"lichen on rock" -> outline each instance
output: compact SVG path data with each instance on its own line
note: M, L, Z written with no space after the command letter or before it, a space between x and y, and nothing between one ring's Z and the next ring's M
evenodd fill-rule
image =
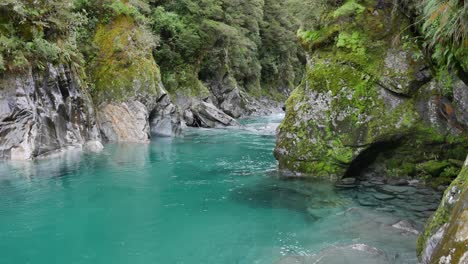
M375 1L346 1L342 6L332 9L318 29L311 32L299 31L302 44L308 51L308 66L306 75L302 83L292 94L286 104L286 118L278 129L275 156L278 160L280 169L313 176L338 178L342 177L378 174L382 176L425 176L428 180L439 177L449 166L444 167L437 175L425 173L420 164L433 160L463 159L468 149L466 129L458 125L457 106L440 93L440 83L433 79L417 45L407 41L413 34L407 30L410 23L404 15L390 8L374 9Z
M466 252L468 252L468 162L468 157L463 168L459 175L446 190L442 201L438 209L430 219L426 225L424 232L420 235L417 245L417 252L420 259L424 264L429 263L442 263L461 264L465 263L468 259Z

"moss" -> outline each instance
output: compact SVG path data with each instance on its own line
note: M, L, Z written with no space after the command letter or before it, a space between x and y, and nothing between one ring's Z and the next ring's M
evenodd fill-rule
M208 88L199 80L197 75L196 70L189 66L184 67L180 68L174 73L166 73L162 75L163 82L168 90L168 92L174 95L181 94L185 96L194 97L205 98L209 96L210 92Z
M344 16L349 16L358 14L364 12L365 8L365 7L361 5L354 0L348 0L346 3L334 11L332 16L336 19L337 18Z
M450 163L446 161L431 160L421 164L420 165L421 170L422 170L427 173L434 177L436 177L440 175L444 170L445 169L450 166Z
M448 202L448 198L451 196L450 191L455 187L462 192L461 199L465 199L468 189L468 159L457 178L452 182L449 188L445 192L441 204L437 210L434 214L429 220L426 224L424 231L418 238L417 245L417 254L420 259L428 241L432 235L434 235L444 224L448 223L452 219L456 219L456 217L450 217L454 208Z
M302 84L294 91L286 103L286 116L279 128L276 156L281 167L318 176L328 175L342 176L357 157L372 146L382 144L386 145L376 151L382 155L372 156L384 176L410 176L427 175L416 165L431 160L463 159L468 147L468 141L462 136L447 136L447 132L425 121L427 113L420 112L422 103L426 104L431 99L430 86L421 87L416 93L397 98L382 82L384 76L393 81L407 79L409 83L420 68L419 61L413 61L407 54L413 54L417 49L417 45L401 43L395 45L395 39L408 39L411 33L404 30L410 23L402 15L382 11L370 12L368 8L374 6L376 1L360 1L359 5L367 9L358 8L352 19L346 17L334 18L330 16L315 30L298 32L303 44L309 51L309 65ZM397 55L396 64L402 58L406 64L397 70L387 65L386 56L390 51ZM428 177L428 181L445 182L452 177L453 171L448 171L441 177ZM352 1L347 1L344 6L349 5ZM342 6L340 12L348 9ZM399 23L393 23L396 16ZM445 166L439 173L444 172Z
M306 31L298 30L298 36L303 46L304 46L309 50L314 50L326 46L335 42L335 38L339 32L339 25L335 24L330 26L322 28L318 30L310 30Z
M109 101L122 101L131 97L139 95L158 95L158 85L161 80L159 70L151 54L151 50L152 46L144 39L147 37L145 31L135 24L134 19L129 16L124 15L120 15L108 24L98 26L94 38L94 43L99 51L99 55L90 69L95 85L92 92L94 97L98 102Z

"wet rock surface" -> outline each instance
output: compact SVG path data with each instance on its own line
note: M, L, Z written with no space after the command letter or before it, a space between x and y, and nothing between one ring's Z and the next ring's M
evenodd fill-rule
M82 148L89 141L101 141L90 96L76 74L70 67L63 65L57 66L47 65L46 70L42 71L36 71L30 70L24 73L10 74L0 80L0 159L28 160L72 147Z

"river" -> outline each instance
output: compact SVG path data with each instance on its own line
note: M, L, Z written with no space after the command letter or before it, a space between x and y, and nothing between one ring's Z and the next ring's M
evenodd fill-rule
M69 151L58 157L30 162L0 162L0 263L28 263L37 264L64 263L132 263L204 263L246 263L341 263L417 263L415 252L417 236L413 229L406 231L393 227L401 220L409 221L415 229L420 229L423 223L437 205L439 195L429 190L404 187L367 184L355 189L338 189L331 182L315 180L283 179L276 171L276 162L272 154L275 143L274 131L283 115L241 120L243 128L217 129L187 129L181 138L158 138L147 144L108 144L103 152L96 154Z

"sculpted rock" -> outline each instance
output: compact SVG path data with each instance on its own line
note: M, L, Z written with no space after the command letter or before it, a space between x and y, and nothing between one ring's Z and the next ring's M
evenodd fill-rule
M427 223L424 231L419 238L417 248L419 257L423 264L435 263L460 264L468 263L468 157L461 172L457 178L445 192L442 202L437 210Z
M125 103L111 103L104 106L99 112L98 116L101 132L105 140L112 142L146 142L150 140L149 114L146 107L138 101L130 101Z
M216 127L233 126L239 125L239 123L233 118L223 112L217 108L212 104L205 102L201 102L193 106L191 110L193 114L194 124L191 124L192 126L210 128Z
M157 105L150 114L150 118L151 134L155 136L163 136L167 137L176 136L180 135L181 131L181 118L177 108L171 101L168 94L164 93L158 100Z
M91 152L95 152L96 153L101 151L105 148L104 147L100 141L89 141L85 143L84 150Z
M95 120L93 106L90 97L74 71L70 67L62 65L56 67L48 64L46 71L36 71L30 70L23 73L10 73L0 80L0 158L7 159L26 160L45 155L70 147L82 147L88 141L101 141Z
M286 104L286 117L277 131L277 142L275 153L280 169L313 176L333 178L367 176L411 176L428 174L419 165L427 161L436 160L463 159L468 151L467 131L459 122L462 102L454 103L442 93L443 84L431 78L417 46L404 40L411 36L411 32L402 31L410 22L401 14L392 12L391 7L375 10L370 2L358 2L354 10L347 10L345 5L334 10L330 19L321 28L301 33L303 45L309 51L307 72L302 83L292 94ZM440 177L447 182L460 167L448 165L431 177ZM401 37L400 44L394 44L393 39ZM400 21L399 26L389 21Z
M242 96L239 88L236 82L229 73L224 73L224 75L222 74L216 79L211 81L208 86L219 104L219 108L227 114L234 118L238 118L249 113L248 109L246 109L246 105L245 100Z

